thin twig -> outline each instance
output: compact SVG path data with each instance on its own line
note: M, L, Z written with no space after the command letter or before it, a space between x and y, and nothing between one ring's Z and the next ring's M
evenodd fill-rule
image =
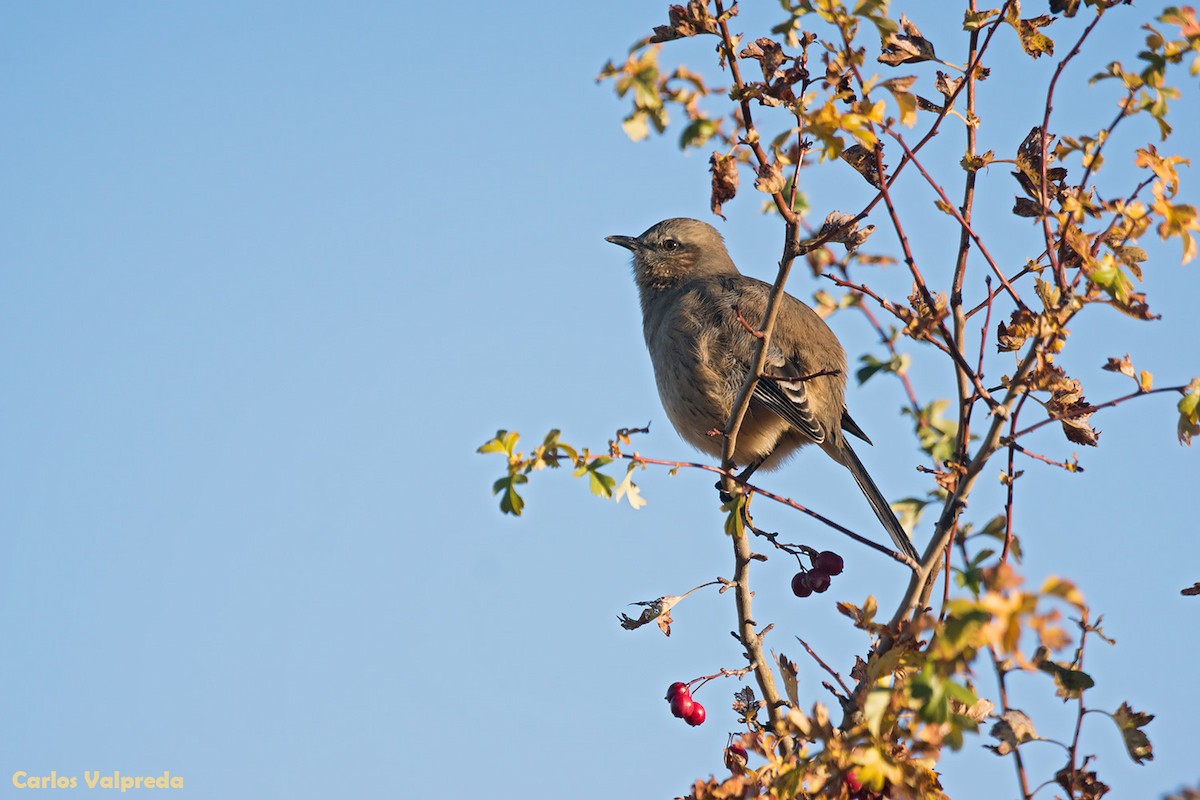
M1049 137L1048 128L1053 105L1054 92L1058 81L1067 64L1079 53L1084 42L1099 22L1102 15L1097 13L1066 56L1058 63L1047 90L1043 121L1040 130L1040 184L1039 188L1042 228L1048 255L1058 288L1063 291L1067 291L1068 286L1063 268L1055 251L1055 241L1050 228L1050 217L1048 213L1047 178L1047 153Z
M871 325L878 334L881 341L887 348L893 358L898 358L899 354L892 338L887 335L874 314L867 305L860 300L856 305L867 318ZM916 396L915 391L906 371L894 371L894 373L902 383L911 408L920 428L927 425L920 412L920 405Z
M1113 407L1132 399L1139 397L1166 392L1186 393L1187 385L1180 386L1166 387L1148 390L1139 390L1100 404L1091 404L1081 409L1058 415L1053 415L1045 419L1011 435L1010 439L1014 440L1021 437L1050 423L1072 419L1089 414L1104 408Z
M822 668L837 681L847 696L853 694L840 675L827 664L811 647L806 641L797 636L796 638L802 645L808 653L817 663Z
M985 280L987 291L986 310L985 319L981 331L980 347L978 365L976 370L981 380L984 378L984 362L992 309L992 305L994 297L991 290L991 276L986 276Z
M1024 392L1018 390L1023 387L1027 376L1035 363L1040 346L1035 342L1028 351L1012 377L1005 400L993 410L992 423L982 440L974 458L966 465L953 492L946 502L935 529L934 535L921 558L921 568L911 576L907 590L890 623L896 629L902 621L925 605L930 587L929 583L947 542L952 538L955 524L976 481L987 463L1000 446L1001 432L1017 401ZM880 644L881 650L890 648L890 641L883 639Z
M732 38L727 25L722 0L715 0L715 8L717 16L722 48L735 86L739 89L744 89L745 85L740 72L740 66L732 42ZM750 100L746 98L739 101L746 134L741 143L750 149L761 168L771 165L770 159L760 144L759 137L753 135L754 127ZM781 191L775 191L771 196L780 214L789 225L794 225L797 219L795 212L788 204Z
M980 253L991 268L1003 287L1010 295L1020 308L1027 308L1016 290L1007 279L970 223L950 202L943 189L928 173L914 155L913 160L914 165L938 195L943 204L943 209L953 216L962 229L979 248ZM901 134L889 128L885 129L907 154L911 152Z
M993 645L989 644L987 648L997 681L1001 711L1006 712L1011 709L1009 702L1006 677L1007 672ZM1017 774L1022 800L1030 800L1033 794L1029 789L1028 780L1019 746L1014 747L1011 752ZM964 564L970 564L971 559L964 539L958 539L958 545L960 554Z
M967 82L962 81L946 100L942 110L938 113L927 132L912 148L912 153L918 153L936 136L942 123L949 115L955 101L966 88ZM966 72L971 73L978 67L996 31L1002 26L1007 9L1015 0L1005 0L995 21L988 26L988 31L973 61L967 64ZM857 223L865 219L874 207L883 200L883 194L881 190L850 222ZM912 160L906 153L899 162L886 183L890 187L896 181L906 165Z
M1014 464L1015 442L1012 442L1010 435L1007 458L1007 476L1005 514L1005 530L1004 543L1000 560L1002 564L1007 562L1013 539L1013 530L1015 483L1017 477ZM1014 430L1021 411L1030 395L1026 392L1022 396L1015 408L1009 426L1010 432Z
M1073 738L1069 749L1070 785L1075 786L1077 771L1077 759L1079 743L1083 719L1087 712L1084 702L1084 689L1080 688L1078 697L1077 718ZM1087 612L1084 608L1082 618L1078 621L1081 631L1080 643L1075 661L1072 666L1082 672L1084 665L1084 657L1087 635L1089 631L1087 624Z
M1086 470L1079 465L1077 456L1073 461L1056 461L1048 457L1029 450L1026 448L1014 442L1008 442L1011 449L1022 454L1046 464L1064 469L1069 472L1077 473L1081 473Z
M960 231L958 250L953 276L950 298L950 308L954 323L954 337L957 342L966 342L966 317L963 312L962 286L965 278L971 241L968 230L972 219L977 169L968 169L964 181L963 201L959 211L964 223ZM961 370L956 370L955 378L959 396L959 422L956 434L955 460L960 462L964 460L969 447L972 413L977 394ZM975 102L976 98L976 72L972 70L963 77L967 87L966 159L973 162L977 153ZM979 33L977 28L969 34L969 63L977 50ZM949 590L949 569L947 564L944 602L948 598ZM982 379L983 367L981 340L981 355L976 372ZM973 14L976 10L976 0L970 0L968 7ZM986 340L986 323L983 340Z

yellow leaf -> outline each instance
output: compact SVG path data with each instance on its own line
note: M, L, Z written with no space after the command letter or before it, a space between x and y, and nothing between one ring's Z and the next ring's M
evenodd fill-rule
M1046 580L1041 589L1042 594L1058 597L1069 603L1082 613L1086 608L1086 602L1082 594L1073 582L1056 576L1051 576Z

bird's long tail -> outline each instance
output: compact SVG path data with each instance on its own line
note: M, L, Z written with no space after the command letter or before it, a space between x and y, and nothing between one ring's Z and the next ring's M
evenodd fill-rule
M919 562L920 558L908 535L903 528L886 500L849 444L843 440L841 450L844 457L843 463L849 470L877 516L898 549L914 560Z

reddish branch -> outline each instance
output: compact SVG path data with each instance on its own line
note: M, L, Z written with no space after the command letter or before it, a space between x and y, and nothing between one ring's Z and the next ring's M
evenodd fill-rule
M1021 309L1026 307L1016 290L1004 275L976 232L972 228L969 222L950 202L942 187L931 177L914 155L912 160L915 166L928 183L938 195L942 202L942 208L958 222L964 232L976 245L987 263L1002 285ZM903 138L899 133L887 128L886 132L905 150L906 155L912 152Z
M881 191L891 220L900 242L906 263L914 276L914 280L931 314L936 314L936 303L915 261L904 230L890 195L888 182L883 181ZM954 360L962 374L969 378L980 396L991 408L997 404L966 360L959 343L940 318L937 322L938 329L946 345L940 348ZM875 151L876 166L880 176L885 175L881 148L877 145ZM923 168L914 158L914 164L925 174ZM931 338L926 341L937 342ZM1014 295L1015 299L1020 302L1019 298Z
M715 0L715 5L722 47L735 87L741 91L746 87L741 75L739 62L733 47L732 38L728 28L722 1ZM770 158L763 149L757 136L753 136L754 126L750 100L746 97L745 92L741 92L742 98L740 104L746 135L741 143L750 149L760 167L770 166ZM778 211L789 225L794 225L797 221L796 214L784 197L780 190L771 195Z
M1100 404L1088 405L1083 408L1062 414L1051 416L1011 435L1010 439L1015 440L1050 423L1072 419L1092 413L1098 410L1116 406L1135 398L1165 392L1175 392L1183 395L1188 389L1188 385L1182 385L1148 390L1139 390Z
M877 333L893 358L898 358L899 354L892 338L886 334L878 320L868 306L860 301L856 305L866 317L873 328ZM920 413L920 406L913 387L906 371L894 371L895 375L899 378L903 385L915 418L919 427L925 427L927 423Z
M1009 442L1010 449L1032 458L1048 465L1058 467L1070 472L1080 473L1086 471L1079 465L1077 457L1071 462L1061 461L1056 461L1048 457L1029 450L1026 448L1014 442ZM1012 466L1010 461L1010 470Z
M1039 196L1043 233L1048 254L1058 288L1063 291L1067 290L1067 283L1064 270L1057 256L1054 238L1050 228L1050 216L1048 212L1047 177L1047 153L1049 137L1048 131L1054 94L1057 83L1067 64L1079 53L1084 42L1099 22L1102 15L1098 12L1085 29L1069 53L1059 62L1048 86L1043 121L1040 131L1040 177Z
M985 318L981 331L979 358L977 369L977 373L982 381L984 375L984 361L988 339L988 332L990 328L990 321L994 296L991 290L991 280L989 275L985 281L987 289L986 311Z
M815 660L817 664L836 680L848 697L853 694L840 675L827 664L811 647L807 642L799 637L796 637L811 657Z

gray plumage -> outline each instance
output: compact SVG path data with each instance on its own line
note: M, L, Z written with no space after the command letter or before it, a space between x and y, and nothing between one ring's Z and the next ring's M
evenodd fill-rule
M707 454L720 457L723 438L710 432L723 430L753 358L758 343L737 317L738 310L749 325L759 330L765 315L771 285L741 274L729 256L719 231L695 219L675 218L658 223L638 237L610 236L606 240L630 250L643 313L644 336L654 369L658 391L668 417L683 439ZM764 370L768 376L759 381L737 438L734 461L744 466L743 479L759 468L772 469L801 447L813 443L849 470L898 549L914 559L920 558L886 501L846 439L846 432L870 442L845 409L846 357L833 331L811 308L788 294L783 295ZM828 371L835 374L803 380L809 376Z

